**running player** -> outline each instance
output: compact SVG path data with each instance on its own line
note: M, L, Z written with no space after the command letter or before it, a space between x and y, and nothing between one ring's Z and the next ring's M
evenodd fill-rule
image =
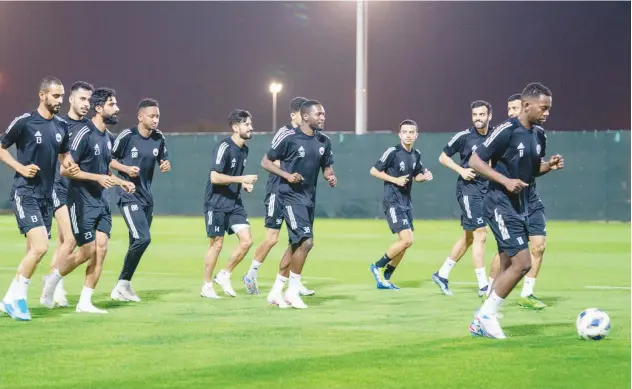
M371 169L369 174L384 181L384 197L383 201L384 211L391 232L398 235L398 239L386 252L382 258L375 263L370 265L369 269L375 278L377 289L400 289L389 281L396 268L403 258L406 251L412 245L414 228L412 210L411 194L413 181L418 182L425 182L433 179L432 173L428 169L424 169L419 150L413 148L418 135L418 125L412 120L405 120L399 124L399 133L400 143L387 149Z
M12 204L20 233L26 236L28 249L20 264L16 275L3 299L3 310L16 320L30 320L31 316L27 303L27 293L31 278L37 266L48 249L53 213L53 190L58 157L70 176L78 174L78 168L68 152L69 140L67 123L56 115L60 110L64 94L64 87L60 80L54 77L46 77L41 80L39 87L39 105L36 111L18 116L11 122L0 141L0 160L16 171L11 192ZM12 156L8 150L15 143L17 151L17 160Z
M79 165L81 170L77 176L71 179L68 190L68 202L73 233L79 249L68 256L58 256L56 267L45 280L40 303L47 308L54 308L53 294L58 282L81 264L91 259L86 268L85 282L76 308L77 312L105 314L106 310L95 307L92 303L92 295L100 277L107 250L111 227L111 212L105 189L115 186L120 186L130 193L135 190L134 184L111 175L110 169L112 142L106 126L117 124L119 110L114 90L107 88L97 88L90 99L91 105L92 119L79 130L74 132L70 140L70 152ZM67 172L62 168L62 174L67 176Z
M289 236L289 244L280 265L280 270L271 291L267 297L268 303L283 308L291 307L301 309L308 308L300 296L302 270L307 256L313 245L314 210L316 197L316 188L320 170L332 188L337 182L333 168L333 154L331 150L331 141L322 131L325 120L325 110L317 100L307 100L301 107L301 126L280 135L263 157L261 165L267 171L281 178L277 193L283 207L283 213ZM288 280L284 274L289 270L289 285L285 296L282 295L284 286ZM280 161L280 167L273 162Z
M171 169L164 137L158 128L160 116L159 103L153 99L147 98L140 101L137 110L138 123L136 127L122 131L115 140L112 150L112 160L110 167L118 171L118 176L123 180L133 182L136 188L135 193L128 193L123 190L118 190L118 205L129 231L129 247L124 259L124 263L117 283L111 293L111 298L115 300L140 302L139 298L131 286L131 280L141 259L151 240L150 229L153 217L153 196L151 190L155 166L158 165L161 172L166 173Z
M490 295L477 312L470 326L470 332L475 335L502 339L506 337L498 321L498 309L504 300L531 267L531 258L528 246L528 202L530 189L529 185L536 177L564 167L562 155L553 155L548 162L543 162L537 132L534 127L543 124L549 115L552 102L551 91L540 83L531 83L521 92L522 110L518 117L510 119L498 126L483 144L476 151L470 159L470 165L474 170L490 179L489 190L484 202L486 219L494 234L504 270L494 282ZM492 161L492 167L487 163Z
M63 251L63 256L70 255L77 245L72 234L71 225L67 203L67 190L69 183L69 179L61 175L58 167L56 170L56 176L54 184L53 198L54 208L54 216L57 222L57 239L58 245L56 250L53 255L50 266L51 271L55 269L57 256L59 251ZM72 136L73 131L77 131L87 124L89 119L85 117L89 111L90 107L90 99L94 89L92 85L86 82L78 81L72 84L69 99L70 107L67 115L61 117L68 123L68 128L69 136ZM67 308L68 304L62 278L55 289L54 298L54 302L56 306Z
M225 139L217 144L214 149L209 178L206 185L204 209L207 235L209 239L209 247L205 257L204 266L204 282L201 292L201 296L207 298L219 298L213 288L212 281L220 285L227 296L236 297L230 278L232 272L245 256L252 245L252 237L247 215L242 202L241 193L242 188L247 192L252 192L254 182L258 179L257 175L243 175L249 151L246 140L251 139L253 130L252 115L246 110L233 110L228 117L228 123L233 132L232 136ZM222 248L225 233L237 235L239 242L233 251L227 264L213 279L212 275Z
M257 273L259 268L265 260L272 247L276 245L283 220L283 208L277 196L277 188L280 181L280 177L274 174L269 174L268 180L266 186L266 194L264 202L265 210L265 221L266 235L264 240L256 249L252 263L247 273L243 278L248 294L259 294L259 290L257 280ZM284 132L291 130L300 126L301 122L300 107L308 99L301 97L295 97L290 102L290 124L280 128L273 138L272 143L275 143ZM300 296L310 296L316 293L312 290L310 290L301 284L299 291ZM286 267L282 276L288 277L290 269ZM281 165L276 161L277 166Z
M439 270L432 275L433 280L444 294L449 296L453 295L448 286L449 274L454 265L461 259L472 245L472 257L479 290L479 297L485 296L489 288L484 263L484 249L487 236L487 225L484 219L483 206L483 200L487 191L488 181L485 177L477 176L469 164L469 159L472 154L488 136L489 130L489 123L492 117L492 105L485 101L479 100L471 103L471 110L473 127L455 134L445 147L439 158L440 163L458 174L456 193L458 202L462 210L461 223L464 233L454 245L448 257ZM451 158L456 153L460 154L461 163L457 164Z

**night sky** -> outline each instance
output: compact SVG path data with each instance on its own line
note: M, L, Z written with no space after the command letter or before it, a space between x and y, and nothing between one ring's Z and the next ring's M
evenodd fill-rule
M117 89L123 127L135 124L135 107L139 99L148 95L161 101L163 131L196 130L196 123L205 123L211 128L226 130L225 119L232 108L243 108L252 111L256 130L271 130L271 97L267 85L273 77L282 81L285 87L279 96L279 125L287 119L289 99L297 94L321 100L327 111L326 131L353 130L355 118L355 2L189 2L72 2L58 3L0 2L0 126L4 127L13 117L37 107L37 84L44 74L59 77L69 89L72 82L80 79ZM496 124L506 116L506 96L520 91L529 81L540 81L553 90L553 109L546 129L561 130L630 128L630 3L578 2L464 2L373 2L369 3L368 93L368 130L394 129L405 117L418 121L421 131L457 131L470 125L469 102L482 98L494 104Z

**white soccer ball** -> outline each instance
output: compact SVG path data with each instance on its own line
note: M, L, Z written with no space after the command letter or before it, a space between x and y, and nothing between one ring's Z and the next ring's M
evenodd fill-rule
M577 331L580 337L587 340L600 340L605 338L609 333L611 326L610 319L607 313L600 309L594 308L588 308L579 314L576 323Z

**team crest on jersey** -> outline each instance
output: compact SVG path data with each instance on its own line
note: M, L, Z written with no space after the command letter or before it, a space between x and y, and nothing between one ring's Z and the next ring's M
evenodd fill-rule
M404 161L401 161L399 165L400 171L404 171L406 167Z
M298 154L300 158L306 157L305 156L305 148L304 150L303 146L299 146L301 147L298 150Z
M131 155L132 159L134 159L138 158L138 151L136 147L134 146L131 150Z
M94 151L94 155L100 155L100 149L98 143L96 146L95 144Z
M153 155L157 157L159 153L159 150L156 148L154 148L153 151Z
M541 151L541 146L539 143L536 148L537 154L540 155Z
M234 168L236 165L236 160L234 157L231 162L231 168Z
M56 135L56 140L59 144L62 140L62 135L58 133Z
M477 145L473 145L471 149L473 152L477 150Z
M324 147L320 147L319 150L320 155L324 155L324 151L325 151Z

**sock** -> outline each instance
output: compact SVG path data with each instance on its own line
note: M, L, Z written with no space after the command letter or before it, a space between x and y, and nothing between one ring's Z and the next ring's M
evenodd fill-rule
M374 264L379 268L382 268L386 266L391 260L386 253L384 256Z
M58 283L56 288L63 290L64 288L63 282L63 278L61 279L60 279Z
M456 263L457 262L453 261L449 256L439 270L438 275L443 278L447 279L452 268Z
M14 277L3 299L4 302L10 303L14 298L15 291L17 287L18 282Z
M483 289L484 287L488 286L486 272L484 267L476 269L475 268L475 272L479 287L479 289Z
M19 275L17 283L13 291L15 300L16 299L26 299L27 297L27 293L29 284L31 279L27 279L21 275Z
M91 300L91 299L94 289L83 286L81 294L80 296L79 305L92 305Z
M396 269L397 268L391 265L386 265L386 268L384 272L384 279L389 281L393 273Z
M500 305L503 303L504 299L498 296L494 290L483 304L480 310L480 314L494 315L498 312Z
M288 288L287 293L298 293L299 290L301 286L301 275L299 274L294 273L290 271L289 278L289 284Z
M224 278L229 279L231 274L231 273L228 272L224 270L221 270L216 276L216 278Z
M213 283L212 281L210 282L204 282L204 287L206 288L213 289Z
M520 296L524 298L529 296L533 294L533 290L535 285L536 280L537 279L526 276L524 278L524 282L522 290Z
M288 280L288 278L283 276L279 274L278 273L275 281L271 290L271 294L278 294L282 293L284 287Z
M126 280L121 280L120 278L117 283L117 287L123 287L123 288L129 285L130 285L130 281Z
M250 279L255 279L257 276L258 270L262 263L256 260L253 260L247 273L246 277Z

